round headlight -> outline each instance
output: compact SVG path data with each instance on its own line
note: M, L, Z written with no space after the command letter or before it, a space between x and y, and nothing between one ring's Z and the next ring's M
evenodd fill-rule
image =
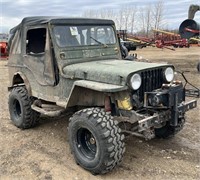
M169 82L171 82L174 78L174 72L173 68L169 67L167 68L166 68L164 73L166 81Z
M130 82L130 83L133 89L136 90L140 88L138 87L140 87L142 82L141 77L139 74L135 74L131 77Z

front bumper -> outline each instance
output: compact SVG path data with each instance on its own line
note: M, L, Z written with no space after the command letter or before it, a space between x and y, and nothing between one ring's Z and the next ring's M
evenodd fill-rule
M138 132L141 132L147 130L152 127L156 127L158 126L164 122L171 119L171 111L169 110L167 110L160 113L154 113L154 115L152 116L146 117L138 121ZM193 100L188 102L183 102L177 107L178 117L179 118L183 117L184 114L191 109L196 108L197 106L197 100Z
M189 110L197 107L197 100L192 100L192 101L181 103L178 107L178 109L179 111L184 113Z
M124 118L123 122L126 122L123 124L128 124L131 126L122 125L124 131L131 134L135 133L143 134L146 139L152 139L155 134L153 129L158 129L164 127L167 121L172 127L178 127L180 123L185 119L185 113L190 110L197 107L197 100L192 100L188 102L185 101L185 90L181 83L173 83L168 85L164 85L159 89L155 90L151 92L145 92L144 97L143 106L142 103L138 110L133 110L131 102L131 97L130 99L126 98L122 101L118 102L119 112L120 116Z

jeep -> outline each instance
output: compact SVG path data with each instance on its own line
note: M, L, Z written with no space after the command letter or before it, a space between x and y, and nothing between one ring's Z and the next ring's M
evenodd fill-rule
M9 107L10 119L15 126L21 129L25 129L33 127L38 124L40 115L55 116L63 115L67 112L74 112L69 120L68 135L71 151L77 164L94 174L103 174L112 170L122 159L125 149L124 137L128 134L132 134L149 139L156 137L161 138L167 138L172 136L182 129L185 122L185 115L186 111L195 108L197 104L196 100L185 102L185 90L183 84L174 78L174 74L175 70L173 65L167 64L132 61L122 59L119 42L116 31L115 25L112 20L77 18L53 17L25 17L19 25L10 30L9 47L9 58L8 63L10 84L8 88L9 92Z

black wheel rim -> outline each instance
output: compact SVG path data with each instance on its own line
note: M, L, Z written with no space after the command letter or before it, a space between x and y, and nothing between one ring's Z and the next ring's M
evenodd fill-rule
M96 154L97 150L96 140L92 133L87 129L85 128L80 128L77 132L77 147L80 153L85 157L89 159L94 159Z
M16 98L13 103L13 109L15 117L18 119L21 117L21 112L22 114L21 107L20 103Z

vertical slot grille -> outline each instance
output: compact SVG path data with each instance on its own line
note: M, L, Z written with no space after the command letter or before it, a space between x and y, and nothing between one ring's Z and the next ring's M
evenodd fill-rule
M161 87L163 83L163 70L161 69L152 69L154 70L149 70L141 72L142 84L138 91L139 95L141 101L143 101L144 93L146 92L150 92Z

